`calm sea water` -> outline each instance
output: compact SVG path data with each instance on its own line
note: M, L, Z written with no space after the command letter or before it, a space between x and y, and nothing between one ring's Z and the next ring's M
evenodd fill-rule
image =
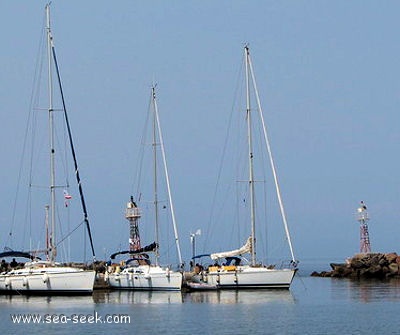
M316 278L300 271L300 275L296 277L290 290L232 291L217 291L188 293L168 292L132 292L122 291L104 292L100 291L89 297L46 297L0 296L0 323L3 334L87 334L194 334L339 334L400 334L400 327L398 317L400 310L400 281L353 281L342 279ZM38 324L14 323L10 316L20 314L59 317L58 321L49 323L43 320ZM76 318L80 315L86 317L92 315L99 317L112 316L117 323L101 323L92 318L91 322L81 323ZM126 315L130 317L130 323L126 323L122 318Z

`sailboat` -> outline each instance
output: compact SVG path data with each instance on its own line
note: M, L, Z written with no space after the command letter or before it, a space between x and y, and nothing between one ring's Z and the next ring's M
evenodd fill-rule
M179 260L180 268L183 265L179 242L171 191L162 134L160 125L156 98L155 87L153 86L151 92L151 111L153 118L152 145L153 151L153 192L154 194L153 205L155 225L155 241L147 246L142 247L140 238L139 225L142 213L132 196L126 207L125 218L129 221L130 227L129 250L116 252L110 256L110 263L119 255L129 254L129 259L123 262L123 266L112 267L111 273L107 273L107 279L110 286L115 289L144 290L169 290L174 291L181 290L182 286L183 275L181 271L174 271L170 266L164 267L159 264L160 253L159 238L159 210L158 169L157 165L158 146L160 148L164 170L165 181L168 195L168 202L172 220L177 254ZM154 254L155 261L154 265L151 261L149 253Z
M296 272L297 263L294 254L285 213L279 188L278 180L264 121L259 97L248 46L244 47L245 71L246 100L247 142L248 178L247 182L249 189L250 226L251 234L240 249L224 252L208 254L215 263L202 271L196 270L201 275L193 276L195 277L199 287L215 287L219 289L272 288L289 288ZM250 101L251 94L250 87L254 87L254 95L256 100L263 131L263 139L267 149L275 185L283 223L291 255L291 259L288 266L281 268L274 266L268 266L256 261L256 213L255 209L256 199L254 169L253 163L255 154L253 149L252 118L252 111ZM250 254L250 258L249 262L245 263L245 258L241 256ZM194 257L192 265L200 257L205 255ZM196 285L189 285L189 287L196 288Z
M10 250L0 253L0 258L13 257L17 258L22 257L30 259L22 268L14 267L10 270L3 271L0 275L0 291L9 294L17 293L29 295L33 294L44 295L71 295L92 294L96 272L92 270L84 270L83 268L64 265L56 261L58 245L56 230L56 218L58 214L56 208L56 190L63 186L57 185L55 174L56 160L54 119L56 112L62 112L70 146L75 168L75 173L79 189L84 216L84 222L88 231L93 255L95 257L90 229L74 147L64 99L52 33L50 27L50 3L45 6L46 16L46 24L48 71L48 98L49 104L47 109L48 113L50 166L50 184L48 188L50 192L50 205L45 205L46 246L44 250L36 250L25 252ZM55 69L62 102L62 109L55 109L53 102L53 75ZM71 198L67 192L64 199ZM38 256L44 254L44 261ZM42 168L48 165L47 159Z

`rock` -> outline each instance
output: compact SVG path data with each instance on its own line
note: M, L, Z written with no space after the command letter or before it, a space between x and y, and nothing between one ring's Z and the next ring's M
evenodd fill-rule
M328 272L329 271L325 271L319 272L315 271L311 273L311 276L316 277L331 277L331 276L333 272L334 271Z
M379 276L382 271L382 267L378 265L374 265L370 266L367 270L367 273L377 276Z
M368 264L372 267L376 267L380 262L383 256L384 255L374 254L372 256L371 254L370 260Z
M397 253L389 253L384 255L385 258L389 264L395 262L396 262L396 261L399 256L398 257Z
M390 274L394 275L398 274L399 270L399 265L396 263L390 263L388 267Z
M351 268L358 269L364 268L365 267L365 263L360 259L356 258L352 258L350 261Z
M348 260L347 263L331 263L330 265L332 269L330 272L324 271L320 273L314 271L311 275L314 276L324 277L351 278L355 279L364 278L388 278L396 276L400 278L400 257L397 253L393 252L391 253L379 253L357 254Z
M332 272L331 276L334 277L348 277L352 272L351 268L350 268L346 266L341 266L343 267L338 267Z
M386 255L383 255L380 259L378 263L379 265L383 267L384 266L386 266L392 262L390 261L386 258Z
M389 271L390 273L390 271L388 266L382 266L382 270L381 270L383 275L388 276L388 272L389 274L390 275Z
M346 264L344 263L330 263L330 265L332 269L332 270L336 270L346 266Z

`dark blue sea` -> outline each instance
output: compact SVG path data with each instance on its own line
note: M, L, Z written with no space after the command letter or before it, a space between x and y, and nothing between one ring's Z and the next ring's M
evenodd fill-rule
M400 334L400 325L398 319L400 312L400 280L380 281L356 281L341 279L310 277L311 269L300 270L295 279L290 290L216 291L187 293L169 292L158 292L96 291L93 296L81 297L46 297L0 296L0 323L3 334L163 334L355 334Z

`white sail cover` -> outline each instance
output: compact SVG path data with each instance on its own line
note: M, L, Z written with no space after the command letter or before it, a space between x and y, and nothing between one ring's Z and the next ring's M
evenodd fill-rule
M231 257L241 255L247 253L251 253L252 249L252 241L251 237L249 237L244 245L239 249L234 250L225 252L211 254L210 257L214 260L222 258Z

